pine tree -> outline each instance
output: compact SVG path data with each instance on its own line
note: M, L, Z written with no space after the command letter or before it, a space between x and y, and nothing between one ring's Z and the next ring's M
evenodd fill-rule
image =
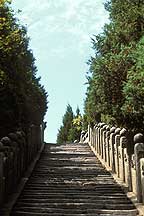
M81 116L79 107L77 107L76 112L76 116L75 114L72 122L72 126L69 132L68 139L70 142L74 142L75 141L79 142L82 129L82 116Z
M97 121L104 121L108 123L129 127L135 124L144 124L143 119L143 114L142 110L144 105L143 96L144 91L142 83L139 81L144 79L143 69L142 68L143 60L140 56L142 49L142 37L144 34L144 21L143 17L144 5L143 1L115 0L111 0L105 4L105 8L109 11L110 17L110 23L105 25L103 33L96 36L92 39L93 47L95 53L95 57L91 57L89 64L88 85L85 103L85 113L89 123L93 124ZM132 96L133 89L137 89L136 93Z
M57 143L61 144L62 143L72 143L76 140L79 141L81 133L82 127L82 116L81 116L79 107L77 107L76 111L76 115L73 114L73 112L72 108L68 103L66 110L66 111L63 117L62 125L59 130L57 136Z
M66 108L66 111L63 117L62 125L59 130L57 136L57 143L60 143L58 144L69 142L68 135L69 137L69 132L72 127L73 116L73 112L72 107L68 104Z
M0 129L0 137L8 133L8 132L20 129L26 130L31 124L40 124L43 119L47 109L47 94L43 86L41 86L39 78L36 78L37 69L35 65L35 60L32 52L29 48L29 39L27 35L27 31L25 27L20 25L19 22L15 16L13 11L10 6L10 1L2 0L0 2L0 58L0 104L1 102L0 111L1 112L0 119L1 124Z

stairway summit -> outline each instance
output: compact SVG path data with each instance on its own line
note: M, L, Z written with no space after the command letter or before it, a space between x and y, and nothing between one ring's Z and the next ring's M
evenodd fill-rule
M91 150L88 144L70 144L58 145L46 144L41 156L23 190L13 208L10 215L13 216L37 216L35 215L48 216L98 216L96 215L105 216L115 215L119 216L136 216L138 213L131 201L127 197L120 186L115 181L112 176L102 165Z

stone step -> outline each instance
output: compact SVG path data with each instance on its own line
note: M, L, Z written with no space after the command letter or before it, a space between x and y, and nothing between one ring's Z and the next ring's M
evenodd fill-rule
M68 192L70 193L65 193L61 194L61 195L56 192L54 193L56 194L52 193L38 194L24 194L23 192L22 197L23 198L34 198L39 197L39 199L43 199L49 197L54 197L56 196L60 198L63 197L70 197L70 196L74 198L78 196L77 193L72 193ZM87 197L96 196L100 196L101 194L102 193L97 193L93 194L95 193L91 194L92 193L87 194L83 193L84 194L79 195L79 197ZM117 198L121 197L121 194L116 194ZM110 194L108 194L104 196L108 198L107 199L109 198Z
M45 204L41 203L41 204L39 203L31 205L27 204L28 205L19 205L15 206L15 210L19 210L39 212L46 212L50 210L48 209L54 209L54 207L56 212L57 210L58 209L69 210L69 211L78 209L76 210L80 211L84 210L88 211L97 209L116 210L117 210L117 206L109 203L107 205L106 201L105 203L87 203L89 204L78 202L80 203L51 203ZM127 210L134 209L133 205L131 204L128 205L128 203L126 204L122 204L118 203L119 206L118 210Z
M37 163L33 172L20 196L12 209L11 216L34 216L38 215L45 216L43 215L60 216L85 216L83 215L92 216L96 215L107 216L114 215L120 216L124 215L131 216L136 216L138 213L134 206L124 193L122 189L115 181L109 172L104 168L100 162L91 151L89 146L86 144L67 144L63 145L46 145L44 150L41 155L40 159Z
M130 203L131 205L131 201L126 198L116 198L114 197L110 199L108 199L105 197L100 198L100 197L87 198L83 197L85 198L78 198L78 197L73 199L69 197L70 198L63 197L59 197L59 198L55 196L56 197L52 197L53 196L49 197L45 198L47 199L42 199L36 198L38 199L30 198L25 199L23 198L19 199L18 204L29 204L42 203L46 204L44 203L55 203L53 202L60 203L67 203L65 202L72 203L79 203L77 202L84 203L102 203L107 201L107 203L113 204L118 203L122 203L120 204L126 203L126 204Z
M115 216L115 215L120 216L124 215L127 216L136 216L138 212L136 211L138 210L115 210L117 211L111 210L104 210L96 209L96 208L92 210L93 209L85 209L81 210L77 209L69 209L53 208L49 208L37 209L35 208L31 210L33 211L26 211L26 209L21 210L17 210L13 213L11 213L11 216L18 216L18 212L19 213L23 215L27 215L28 216L33 214L34 215L38 214L43 215L43 214L50 215L60 215L64 216L71 215L78 215L76 216L85 215L90 215L88 216L97 215L101 215L105 216L105 214Z
M70 183L66 184L68 185L60 184L61 185L55 184L51 184L36 186L35 185L27 186L25 189L25 191L44 191L52 189L61 190L67 190L65 189L74 190L86 190L90 189L89 190L93 189L98 190L122 190L122 189L117 187L113 185L105 185L101 186L97 184L98 185L93 185L85 184L83 185L79 183L80 184L75 184L75 185L71 187Z
M104 196L106 195L97 194L99 195L93 194L95 195L87 194L64 194L50 193L52 194L48 194L47 197L42 197L41 195L41 198L36 196L35 197L29 196L25 197L25 194L23 197L22 194L19 198L19 200L25 200L23 201L28 200L28 201L33 200L41 200L39 201L54 199L54 200L58 199L60 200L67 199L78 200L76 199L91 200L102 200L106 201L105 200L109 201L114 200L117 202L119 199L119 201L124 200L128 200L129 202L129 200L124 194L122 195L117 196L115 195L111 196L113 195Z
M113 211L108 213L104 212L103 213L98 211L96 212L98 213L83 213L85 214L79 213L80 214L76 213L72 213L74 214L68 213L52 213L54 212L46 213L40 213L36 212L34 213L30 212L16 211L14 215L13 216L38 216L36 215L41 216L111 216L109 215L116 216L134 216L136 215L136 211L135 210L129 211L130 210L123 212L122 211L113 213Z

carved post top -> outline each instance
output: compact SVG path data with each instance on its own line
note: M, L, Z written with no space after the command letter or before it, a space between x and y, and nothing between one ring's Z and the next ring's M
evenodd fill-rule
M17 131L16 134L20 137L25 137L26 135L24 131ZM37 129L39 127L38 125Z
M16 134L19 140L20 139L24 136L23 135L21 131L17 131Z
M7 146L11 145L11 141L10 138L7 137L3 137L1 140L1 141L3 144L4 145L9 145Z
M140 152L144 152L144 143L136 143L134 147L135 154L138 154Z
M122 128L120 132L120 135L121 137L126 136L127 132L128 131L124 128Z
M116 128L114 127L113 126L110 130L110 133L114 133Z
M119 135L121 130L120 128L116 128L115 131L115 135Z
M101 128L107 124L104 123L99 123L99 127Z
M139 133L135 135L134 138L134 144L139 143L144 143L144 137L142 133Z
M8 136L12 141L17 141L17 135L14 133L9 133Z
M85 134L85 131L83 130L82 129L81 134Z
M81 131L81 136L82 140L85 135L85 131Z
M106 130L107 126L108 125L105 125L101 128L104 130Z

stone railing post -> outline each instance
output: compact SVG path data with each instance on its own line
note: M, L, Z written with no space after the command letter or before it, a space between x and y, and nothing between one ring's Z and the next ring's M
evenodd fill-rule
M97 133L97 125L95 125L94 128L94 149L96 153L96 145Z
M107 133L109 129L109 128L106 124L105 126L105 130L103 134L103 156L104 162L107 162L107 143L105 142L107 142L106 138L107 140Z
M5 179L5 194L6 196L5 195L6 199L8 194L13 188L12 186L13 184L13 179L12 175L13 171L13 160L14 162L13 154L11 146L11 140L7 137L3 137L1 140L1 142L4 148L7 149L5 156L6 156L5 159L4 175Z
M130 162L128 160L126 149L127 145L127 140L126 135L127 131L124 127L120 132L120 139L119 154L119 174L118 178L119 176L123 182L126 182L126 172L128 173L127 176L130 180L131 178L131 173L128 164L127 165L127 170L126 167L126 163ZM129 182L128 185L130 185L130 183L127 179L127 182ZM125 156L126 153L126 158Z
M115 163L114 150L115 136L115 129L117 128L113 127L110 129L110 166L112 170L112 172L115 172Z
M88 144L90 141L90 125L88 125Z
M81 132L80 143L89 143L88 140L88 131L83 131ZM77 142L77 141L78 140L74 141Z
M98 124L96 127L96 153L98 153Z
M106 161L108 166L110 167L110 144L109 140L110 138L110 128L108 125L106 129L107 130L106 135Z
M119 151L120 141L120 133L121 129L120 128L116 128L115 133L115 139L114 150L115 164L115 171L118 177L119 177L119 167L120 169L119 164L119 153L118 149Z
M90 145L92 145L92 128L90 126Z
M81 131L80 142L80 143L84 143L84 136L85 132L83 131Z
M142 192L142 203L144 203L144 158L141 158L140 161L140 166L141 174L141 178Z
M13 148L14 155L14 159L13 164L14 162L14 167L13 176L14 174L13 179L14 179L13 186L15 188L18 182L18 174L19 170L18 163L18 158L20 153L19 148L19 146L17 142L17 135L14 133L9 133L8 136L11 140L12 143L11 144Z
M144 137L140 132L138 135L137 133L134 137L134 144L135 142L134 151L135 158L136 174L136 189L137 197L137 201L141 203L142 201L143 203L142 190L143 192L142 187L141 176L140 163L140 159L143 158L144 158Z
M94 127L92 127L91 130L91 145L93 148L94 144Z
M41 128L41 143L43 146L44 142L44 131L46 128L46 122L42 122L40 126Z
M106 131L107 125L104 125L101 130L101 137L102 135L101 140L101 157L105 162L105 143L106 135Z
M100 123L98 124L97 135L97 152L99 155L100 151Z
M3 166L3 162L4 156L2 152L0 152L0 207L2 205L4 196L4 185L3 182L4 184L3 180L4 176Z
M100 123L99 126L100 126L99 131L99 154L102 158L103 146L103 125L104 127L105 123Z

